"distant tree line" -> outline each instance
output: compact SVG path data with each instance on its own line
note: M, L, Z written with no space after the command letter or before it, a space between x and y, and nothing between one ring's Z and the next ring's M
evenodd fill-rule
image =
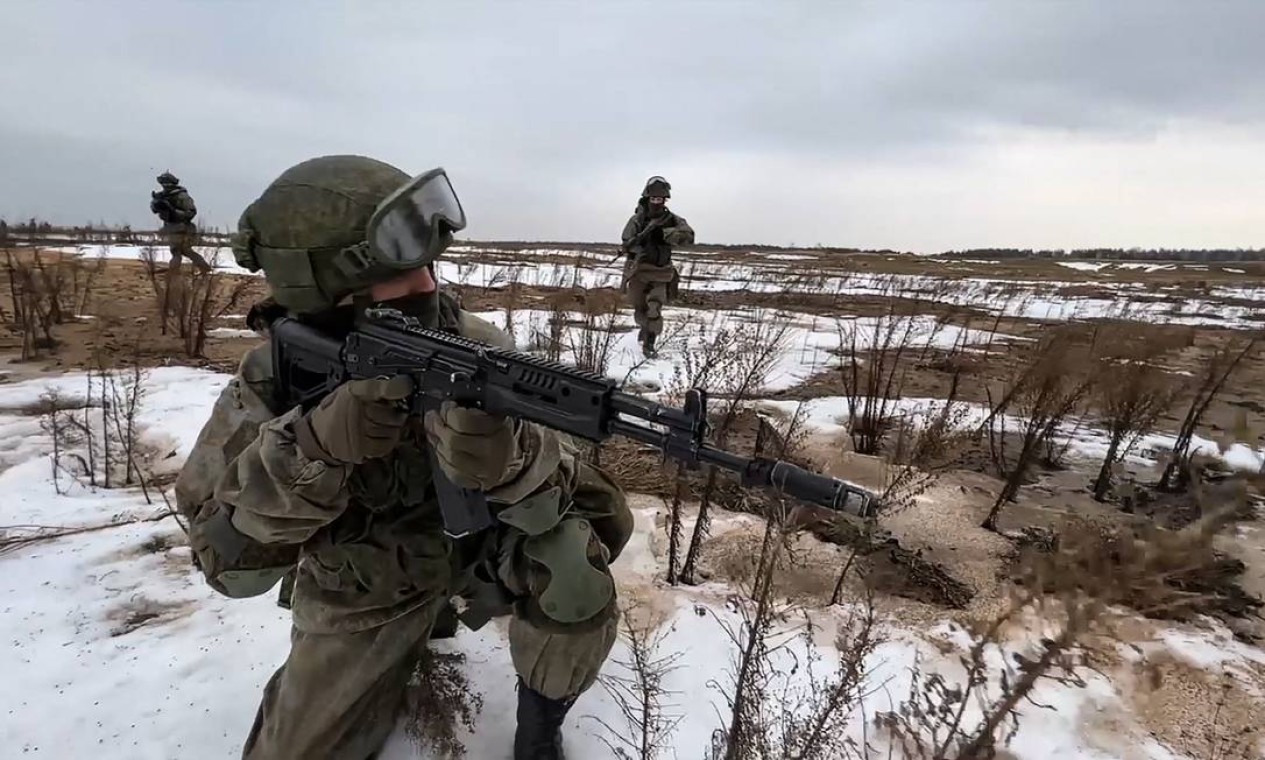
M1265 261L1265 249L1238 248L1234 249L1153 249L1134 248L1036 249L1002 248L983 248L979 249L952 250L935 255L939 259L983 259L996 260L1019 259L1061 259L1107 261L1189 261L1208 262L1231 261Z
M104 222L91 222L81 225L56 225L44 220L33 218L19 222L10 222L0 217L0 247L31 245L40 246L95 244L141 245L160 243L158 230L135 230L128 224L111 225ZM224 243L228 235L214 228L199 228L200 240L205 244Z

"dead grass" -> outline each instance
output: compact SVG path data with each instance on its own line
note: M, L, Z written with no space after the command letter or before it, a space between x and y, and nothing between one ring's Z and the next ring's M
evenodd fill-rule
M1158 653L1135 668L1133 688L1122 690L1133 713L1152 734L1167 745L1192 757L1214 760L1249 760L1260 757L1265 748L1265 729L1261 724L1261 716L1265 714L1265 701L1261 699L1260 683L1250 686L1243 682L1243 677L1228 673L1218 675L1194 666L1166 653Z
M466 669L467 656L459 652L437 652L428 646L423 648L406 693L403 710L407 735L421 748L444 758L462 758L466 756L466 750L459 737L460 730L473 731L483 706L483 697L471 684Z
M188 602L170 602L151 599L142 595L139 595L112 610L108 615L108 619L114 624L110 631L110 636L115 637L124 636L143 627L160 625L186 616L193 611L193 605Z

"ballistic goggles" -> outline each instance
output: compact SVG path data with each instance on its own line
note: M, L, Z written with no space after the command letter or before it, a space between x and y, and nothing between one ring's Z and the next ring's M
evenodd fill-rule
M437 168L417 176L381 202L366 225L366 242L345 250L345 254L354 260L355 269L364 270L376 267L395 269L410 269L431 263L441 253L445 243L445 235L466 228L466 218L459 200L444 170Z
M443 252L453 233L466 227L466 216L445 171L440 167L416 176L379 203L366 226L364 241L347 247L315 248L278 248L261 245L252 232L239 233L233 244L234 256L240 265L252 271L263 269L277 301L298 312L314 312L330 307L344 295L391 278L400 272L429 265Z
M670 197L671 184L663 177L657 175L648 179L643 190L643 197Z

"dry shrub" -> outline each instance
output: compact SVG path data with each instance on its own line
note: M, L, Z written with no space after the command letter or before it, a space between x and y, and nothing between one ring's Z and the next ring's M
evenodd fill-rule
M163 334L173 327L180 338L185 355L190 358L203 358L209 329L216 320L236 309L246 296L251 282L247 279L223 274L217 270L218 254L211 256L208 262L211 268L205 272L195 267L186 267L157 264L157 251L152 245L142 249L141 259L154 292Z
M1185 343L1166 332L1159 333L1130 324L1103 326L1095 336L1097 357L1091 403L1107 432L1108 449L1093 485L1094 498L1100 501L1105 500L1113 484L1113 473L1141 438L1153 430L1158 420L1171 406L1180 388L1159 362L1166 351Z
M966 675L955 680L915 665L910 694L895 710L878 715L877 724L889 733L907 757L941 760L995 759L1017 732L1023 715L1020 708L1032 703L1033 691L1042 681L1083 688L1082 676L1123 638L1118 627L1125 618L1116 611L1123 604L1149 616L1179 617L1216 609L1218 603L1204 590L1190 590L1187 579L1208 565L1216 521L1208 521L1197 531L1168 532L1147 528L1131 533L1114 533L1071 526L1043 550L1031 545L1022 551L1014 567L1015 582L1009 603L993 618L971 623L966 630L970 646L957 658ZM1023 631L1026 640L1014 645L1006 640L1009 631Z
M76 254L58 252L52 253L38 251L26 256L15 256L12 251L5 251L5 273L8 280L11 315L0 308L0 314L21 336L21 358L27 360L39 356L41 351L54 349L56 345L52 327L72 320L87 307L95 280L103 268L104 260L98 259L91 262Z
M779 359L786 349L790 325L781 315L765 310L756 310L750 320L742 320L734 327L720 330L715 343L728 347L715 363L705 367L705 375L697 386L724 398L718 414L718 422L712 428L712 441L719 448L727 448L733 428L743 407L763 391ZM699 512L679 578L689 584L697 582L697 572L704 543L709 534L710 508L717 491L720 472L714 467L708 467L706 484L700 499ZM786 451L774 455L782 458Z
M621 615L620 636L627 649L626 658L613 660L611 664L623 672L613 672L609 665L598 681L619 708L624 722L622 727L612 726L598 718L594 718L605 730L607 735L600 737L615 757L625 760L654 760L671 748L671 737L683 716L677 710L678 706L670 701L674 694L664 687L664 679L679 667L683 652L662 653L665 638L673 629L658 627L661 622L635 602L623 608Z
M989 389L990 413L981 427L986 431L992 460L1004 484L982 527L997 532L999 518L1004 505L1014 499L1039 455L1043 442L1056 433L1080 407L1092 387L1092 376L1086 372L1088 361L1086 347L1077 340L1074 327L1055 329L1041 341L1028 362L1018 365L1005 381L999 394ZM1018 441L1018 451L1008 450L1012 441ZM1007 429L1013 419L1017 423L1018 431Z
M420 747L441 757L452 758L464 758L467 750L458 735L461 729L473 732L476 720L483 707L483 696L473 688L466 673L466 655L459 652L437 652L428 646L423 648L412 678L406 690L404 708L406 734Z
M840 626L835 643L840 662L831 670L822 673L820 655L816 650L810 625L803 632L806 655L807 686L785 692L779 700L780 708L774 728L780 757L790 760L823 760L838 758L868 758L869 752L863 741L860 746L848 736L848 727L866 697L870 674L865 663L883 641L878 629L872 594L868 590L860 605L853 608Z
M1107 604L1128 607L1148 617L1185 620L1204 613L1225 619L1244 616L1260 608L1263 603L1239 587L1237 579L1244 569L1243 563L1216 550L1213 537L1227 522L1226 513L1210 515L1183 530L1168 530L1149 523L1133 526L1112 526L1072 519L1053 543L1052 550L1041 555L1060 571L1043 575L1044 590L1055 594L1078 590L1093 595Z
M1169 456L1160 479L1160 487L1167 490L1181 490L1189 486L1192 480L1192 456L1191 447L1195 433L1212 402L1222 393L1230 379L1243 365L1244 360L1253 353L1259 342L1259 335L1251 334L1246 336L1229 338L1222 344L1212 349L1200 366L1200 372L1196 377L1190 400L1173 449Z

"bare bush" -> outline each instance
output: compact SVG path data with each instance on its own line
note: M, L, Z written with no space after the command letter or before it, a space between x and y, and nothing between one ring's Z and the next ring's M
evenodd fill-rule
M459 652L437 652L428 646L422 648L413 676L406 690L404 708L406 733L421 748L445 758L461 758L466 756L466 749L458 734L461 729L472 731L483 706L483 696L473 688L466 673L466 655Z
M1160 416L1170 407L1177 391L1168 374L1160 367L1146 359L1136 359L1108 357L1100 360L1092 402L1107 433L1108 447L1093 486L1094 498L1103 502L1111 490L1114 472L1143 436L1151 432Z
M745 321L732 329L729 355L713 367L717 374L707 380L715 383L718 395L723 394L725 401L714 428L713 440L716 446L725 449L739 411L764 388L772 371L785 349L790 324L767 311L757 310L750 321ZM681 580L691 584L695 583L703 544L709 534L710 508L716 489L719 473L715 467L709 467L706 482L700 500L699 511L681 573Z
M789 612L777 597L774 581L778 570L785 560L789 533L786 505L779 498L769 504L760 549L752 564L752 575L741 594L731 600L731 606L738 614L740 622L735 624L716 617L735 651L729 683L713 685L723 694L728 706L725 726L714 733L710 752L713 760L754 760L774 756L772 730L777 718L771 713L771 688L775 673L771 659L794 638L778 635L775 624Z
M867 594L840 627L834 644L840 661L831 672L819 674L821 656L817 653L811 626L806 627L802 635L806 656L805 668L807 685L783 696L779 701L781 709L776 725L778 756L787 760L821 760L869 756L867 743L863 740L859 746L848 735L849 724L858 710L863 710L869 675L866 663L882 640L878 631L872 592L867 589Z
M148 373L135 363L121 374L98 361L98 370L85 373L85 397L66 397L54 388L44 392L40 403L41 427L52 439L51 459L54 485L58 493L65 493L70 486L63 484L62 475L68 476L71 484L77 483L89 488L140 487L147 503L153 503L151 491L152 477L147 471L138 418L143 402ZM157 489L165 502L166 494Z
M729 331L721 329L709 330L707 325L699 323L688 323L682 327L686 344L698 348L683 352L681 363L674 368L674 374L668 390L668 398L678 404L688 389L698 389L707 394L729 360L733 338ZM669 543L667 581L674 586L681 580L679 569L681 561L683 530L683 502L690 491L689 482L690 471L684 463L678 463L674 469L675 485L668 516L667 529ZM715 316L711 328L717 328Z
M157 261L157 250L151 245L142 250L141 259L154 292L164 335L174 326L176 333L181 339L185 355L190 358L203 357L210 326L218 319L238 307L244 298L249 284L247 280L226 275L217 270L218 256L214 255L209 259L210 269L190 268L168 265L162 270Z
M1077 529L1062 532L1054 547L1025 549L1016 565L1011 600L998 615L967 627L968 646L958 659L965 676L954 680L916 664L908 697L893 711L878 715L876 723L889 732L906 757L942 760L973 760L997 757L1017 731L1026 706L1043 707L1033 700L1034 691L1043 681L1083 688L1083 674L1092 667L1097 651L1111 648L1122 638L1117 629L1123 617L1116 607L1124 601L1146 615L1170 615L1197 609L1202 597L1182 590L1177 580L1205 562L1203 536L1216 525L1211 521L1198 531L1178 533L1152 532L1119 543L1114 550L1104 550L1100 532ZM1028 632L1020 643L1007 642L1009 629Z
M1036 459L1043 441L1054 434L1082 403L1091 387L1091 376L1084 371L1085 356L1068 331L1061 328L1041 341L1030 360L1016 369L1007 380L1000 398L993 402L993 391L989 390L990 412L983 425L988 435L990 453L1004 484L982 527L997 532L997 522L1004 505L1014 499ZM1008 439L1017 433L1019 450L1012 455L1008 450ZM1013 417L1017 422L1018 431L1007 430L1008 420Z
M1160 487L1166 490L1184 490L1190 483L1191 447L1195 433L1202 421L1203 416L1247 357L1254 351L1259 341L1259 336L1254 334L1240 338L1232 338L1212 351L1208 358L1201 366L1201 372L1193 392L1174 445L1160 479Z
M62 473L69 475L73 483L75 470L67 470L64 464L65 459L71 457L80 457L80 471L87 470L87 465L74 450L83 442L78 426L73 423L73 412L81 410L87 405L83 399L64 396L57 388L48 388L42 393L36 410L40 417L40 428L51 438L52 450L50 457L51 473L55 491L59 494L64 494L67 488L62 485Z
M624 722L622 727L612 726L595 717L608 734L600 737L613 754L622 760L655 760L671 748L670 741L675 730L683 716L670 701L673 694L664 687L664 679L679 667L683 652L661 653L665 639L672 629L658 627L658 621L649 616L646 610L634 603L622 609L620 637L628 649L626 660L615 659L612 663L622 670L622 674L613 673L609 670L599 677L599 682L618 707Z
M37 251L28 257L19 257L6 250L6 273L9 283L11 304L13 311L13 325L21 336L21 359L25 361L39 356L41 351L55 349L56 343L53 334L53 326L62 323L64 318L61 299L65 280L60 266L50 266L45 261L45 255Z

